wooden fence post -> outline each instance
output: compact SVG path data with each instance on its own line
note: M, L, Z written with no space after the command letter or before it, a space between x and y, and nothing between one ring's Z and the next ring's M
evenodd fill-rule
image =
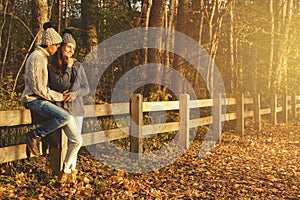
M53 141L60 145L60 147L59 149L50 147L49 149L50 167L53 175L58 175L59 173L63 168L63 164L65 157L67 149L68 141L67 137L64 133L62 129L59 129L52 133L51 133L50 137L54 140Z
M48 136L46 137L51 137L51 138L57 145L58 143L60 147L59 149L51 147L50 145L49 150L49 161L50 159L49 165L53 175L58 175L59 173L63 168L63 164L65 157L67 149L67 140L68 140L66 136L63 132L62 129L58 129L52 133ZM31 110L30 109L32 121L33 124L41 124L45 122L45 121L49 119L42 116L38 113ZM48 146L43 141L42 143L42 151L45 156Z
M288 96L286 92L283 97L282 113L283 123L287 123L288 121Z
M142 150L142 135L143 115L142 106L143 96L140 94L134 94L131 96L130 103L130 114L131 118L130 129L130 152L134 153L131 158L139 160L141 156Z
M244 134L244 117L245 119L244 114L244 94L238 94L237 99L236 106L237 106L236 110L237 116L237 132L243 134Z
M297 112L296 101L297 103L296 98L296 94L294 93L293 92L291 100L292 112L292 119L296 119L297 117Z
M257 130L261 130L261 115L260 110L261 106L260 99L260 94L258 94L255 96L254 103L254 115L255 127Z
M277 94L274 94L271 98L271 123L275 124L276 126L277 122L277 110L276 112L277 108Z
M213 99L213 108L214 110L212 111L213 115L213 128L214 134L213 132L214 137L214 141L221 141L222 125L222 94L217 94Z
M179 116L180 120L179 124L180 124L179 128L179 132L178 141L181 146L186 149L188 149L189 145L189 130L190 112L189 106L190 100L190 96L187 94L182 94L180 95L179 110Z

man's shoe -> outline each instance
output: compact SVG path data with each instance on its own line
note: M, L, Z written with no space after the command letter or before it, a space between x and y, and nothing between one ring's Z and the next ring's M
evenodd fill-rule
M24 135L28 150L35 155L38 156L40 155L40 144L39 146L41 138L35 136L33 131L31 131L28 133Z

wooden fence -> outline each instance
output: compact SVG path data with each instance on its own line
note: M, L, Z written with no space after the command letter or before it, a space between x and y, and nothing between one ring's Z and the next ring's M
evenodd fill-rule
M85 105L85 117L95 117L114 116L127 114L131 116L132 121L139 126L131 126L125 128L125 132L119 128L83 134L83 146L91 145L113 140L130 137L130 151L141 154L142 152L142 137L165 132L178 131L178 142L185 148L189 148L189 130L195 127L213 124L215 134L221 135L222 129L222 122L227 121L236 120L236 131L242 134L244 133L245 118L250 117L254 119L256 129L261 129L261 116L266 115L270 115L270 119L272 123L277 124L278 118L278 113L281 113L282 122L286 123L289 118L294 120L297 116L297 110L300 106L297 102L300 98L300 96L284 96L279 99L275 94L271 99L270 108L261 108L261 99L259 94L254 99L250 98L245 98L243 93L236 98L223 98L222 95L217 95L214 99L190 100L189 95L181 95L179 101L149 102L142 102L142 96L138 94L131 96L130 103L123 103L96 105ZM16 110L0 111L0 127L9 126L27 125L32 123L30 110L24 109L22 110ZM61 144L62 148L58 150L50 148L49 157L50 155L50 164L53 174L57 174L62 169L63 159L66 149L67 139L60 129L53 134L53 138ZM170 111L175 110L179 111L179 121L168 122L160 124L143 125L143 113L147 112L162 111ZM0 148L0 163L4 163L27 158L26 153L26 144L10 146ZM203 109L209 107L214 110L213 116L207 116L194 119L190 119L190 109ZM233 107L232 112L222 113L222 106ZM277 105L280 101L280 106ZM152 130L159 130L159 132L155 131ZM128 130L130 135L127 134Z

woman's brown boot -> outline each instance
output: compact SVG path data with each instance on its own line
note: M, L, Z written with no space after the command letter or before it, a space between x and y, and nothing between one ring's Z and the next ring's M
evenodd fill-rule
M65 173L63 170L59 173L58 178L54 186L57 187L62 187L67 183L69 178L71 175L72 174Z
M78 172L79 171L75 169L74 171L73 169L71 173L68 177L68 178L67 182L71 184L72 186L76 185L77 181L76 179L78 179L76 177Z

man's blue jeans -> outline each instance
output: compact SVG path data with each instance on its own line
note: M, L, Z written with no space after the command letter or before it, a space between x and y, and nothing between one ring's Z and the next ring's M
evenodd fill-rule
M44 122L41 126L35 129L35 135L41 137L45 137L46 135L51 133L67 124L70 118L70 114L68 112L61 108L50 102L45 100L38 99L29 102L25 102L24 104L25 108L29 109L43 116L48 119L48 120Z

